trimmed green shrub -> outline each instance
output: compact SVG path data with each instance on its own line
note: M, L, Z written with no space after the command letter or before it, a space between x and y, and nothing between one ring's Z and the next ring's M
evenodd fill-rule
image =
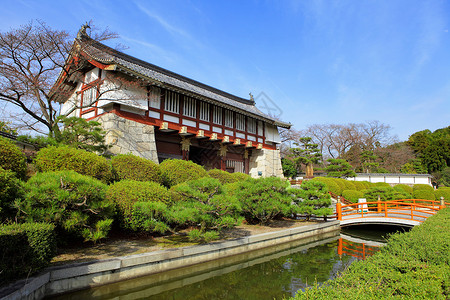
M111 160L112 167L117 179L122 180L127 179L139 181L153 181L158 183L162 183L162 175L160 170L159 165L147 159L136 156L132 154L122 154L120 155L114 156Z
M401 190L407 193L408 194L412 195L413 191L413 188L412 187L405 184L398 184L393 187L393 188L398 191L402 191Z
M248 222L251 223L268 224L272 219L290 215L291 211L290 204L298 198L294 193L294 189L286 189L290 186L288 182L276 177L269 177L265 178L253 179L235 183L237 185L233 187L228 187L228 194L235 197L241 202L243 215Z
M25 179L27 167L26 162L26 157L23 153L11 140L1 137L0 138L0 165L3 169L13 171L17 177L21 179Z
M434 200L436 200L435 195L433 190L423 189L417 189L419 190L414 190L413 194L413 198L416 199Z
M221 184L233 183L234 182L238 181L237 178L238 177L233 176L232 173L227 172L219 169L212 169L208 171L208 173L209 177L214 178L219 180Z
M113 221L114 211L114 204L105 200L107 186L98 180L84 175L79 174L74 171L60 171L58 172L52 172L40 173L32 177L29 181L24 184L25 196L23 200L16 201L15 206L19 209L18 217L22 220L30 222L49 222L55 224L57 229L65 234L68 233L78 237L82 237L85 241L97 241L107 236Z
M12 205L16 199L19 199L23 197L23 191L22 186L20 181L16 178L15 173L9 170L5 170L0 167L0 222L13 217L15 213Z
M172 222L180 226L200 226L201 237L206 240L214 236L214 233L206 233L212 231L219 231L225 228L231 228L241 223L242 219L240 216L241 207L239 201L231 195L225 194L219 180L206 177L177 185L171 188L171 192L177 200L171 210ZM194 232L192 235L198 236Z
M413 187L413 192L420 190L424 190L434 192L434 188L430 185L426 184L414 184Z
M341 196L342 195L342 191L346 189L346 187L345 183L341 180L337 180L334 178L330 178L332 182L334 182L339 188L339 194L337 195Z
M242 181L247 180L253 178L249 175L244 173L239 172L238 172L231 173L232 176L235 180L235 182L240 181Z
M170 231L170 227L167 225L169 216L168 206L164 202L152 201L147 201L145 202L137 202L133 205L132 209L131 224L131 228L136 231L145 231L163 233Z
M373 184L367 181L361 181L360 184L361 182L364 186L364 189L369 189L372 185Z
M7 282L31 275L48 265L56 253L56 246L54 229L54 225L43 223L26 223L20 224L0 225L0 286Z
M331 178L323 177L316 177L311 180L313 181L317 181L325 183L327 190L332 193L336 195L336 196L340 196L342 191L342 189L340 185L335 181ZM305 182L307 181L304 181L301 183Z
M342 192L342 196L347 200L353 203L358 203L358 199L360 198L364 198L364 194L362 191L350 190L345 190Z
M379 185L378 184L368 189L364 192L364 198L366 198L367 202L374 202L378 200L378 196L380 196L380 200L383 201L390 201L396 199L395 194L396 196L395 190L391 187L389 186Z
M378 183L373 183L371 187L384 187L388 188L392 186L388 183L384 182L376 182Z
M356 186L353 181L346 180L346 179L337 178L334 180L336 180L342 183L343 187L342 191L347 190L357 190Z
M42 149L38 152L34 162L39 172L45 172L54 171L73 170L80 174L90 176L107 183L113 179L111 165L107 159L90 152L84 150L72 148L67 146L62 146L58 147L52 146L50 147Z
M367 189L368 185L364 182L360 181L353 181L353 185L354 184L357 191L361 191Z
M444 197L445 202L450 202L450 188L444 189L445 188L440 188L436 190L434 192L436 200L440 200L441 197Z
M394 191L393 198L394 200L405 199L411 199L412 197L412 195L402 190L396 190L394 187Z
M425 299L448 299L450 295L450 207L440 211L435 215L427 219L422 225L414 227L410 232L393 234L389 237L387 245L381 247L380 251L365 260L352 263L349 268L338 277L325 283L321 286L317 285L297 293L294 299Z
M150 230L144 228L151 228L143 224L144 224L143 218L145 214L159 216L164 213L165 206L156 204L150 204L146 205L145 202L151 202L170 203L170 196L166 188L155 182L144 182L132 180L122 180L109 186L106 195L107 200L116 204L116 206L121 227L134 230ZM137 212L133 212L137 209Z
M291 207L293 213L300 214L305 214L308 221L311 215L319 216L326 216L330 215L334 211L329 207L331 204L331 197L328 192L325 183L317 181L310 180L302 183L301 187L296 194L297 198L293 202L297 205Z
M180 160L176 159L167 159L160 164L160 168L162 173L163 179L164 184L169 187L191 180L195 180L204 177L208 176L206 170L201 166L191 161Z

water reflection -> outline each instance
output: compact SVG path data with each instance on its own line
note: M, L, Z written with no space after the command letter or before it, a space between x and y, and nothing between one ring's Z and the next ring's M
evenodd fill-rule
M374 253L382 243L358 238L347 234L342 236L338 232L334 232L304 240L297 241L210 262L126 281L99 287L62 296L54 299L183 299L278 299L295 295L297 291L315 283L321 284L327 280L335 277L349 266L353 261L365 258Z

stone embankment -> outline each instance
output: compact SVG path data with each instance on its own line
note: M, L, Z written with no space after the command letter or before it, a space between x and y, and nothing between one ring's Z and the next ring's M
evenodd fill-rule
M40 299L44 297L92 287L111 283L188 266L256 250L339 230L339 221L333 221L265 233L202 245L170 249L108 259L60 266L48 268L38 275L34 277L22 280L0 290L0 300L25 299Z

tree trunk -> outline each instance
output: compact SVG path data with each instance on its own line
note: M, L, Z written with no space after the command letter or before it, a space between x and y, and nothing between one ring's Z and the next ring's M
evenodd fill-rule
M313 167L312 163L310 163L306 165L306 178L313 178Z

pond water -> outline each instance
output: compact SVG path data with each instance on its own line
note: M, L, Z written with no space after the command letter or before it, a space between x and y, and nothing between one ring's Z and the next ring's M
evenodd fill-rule
M335 277L349 266L353 261L362 259L376 252L387 234L400 230L406 230L395 227L366 227L347 228L343 230L276 246L256 251L162 273L138 278L63 295L51 299L170 299L174 300L199 299L278 299L287 298L294 295L297 291L315 283L321 284L327 280Z

